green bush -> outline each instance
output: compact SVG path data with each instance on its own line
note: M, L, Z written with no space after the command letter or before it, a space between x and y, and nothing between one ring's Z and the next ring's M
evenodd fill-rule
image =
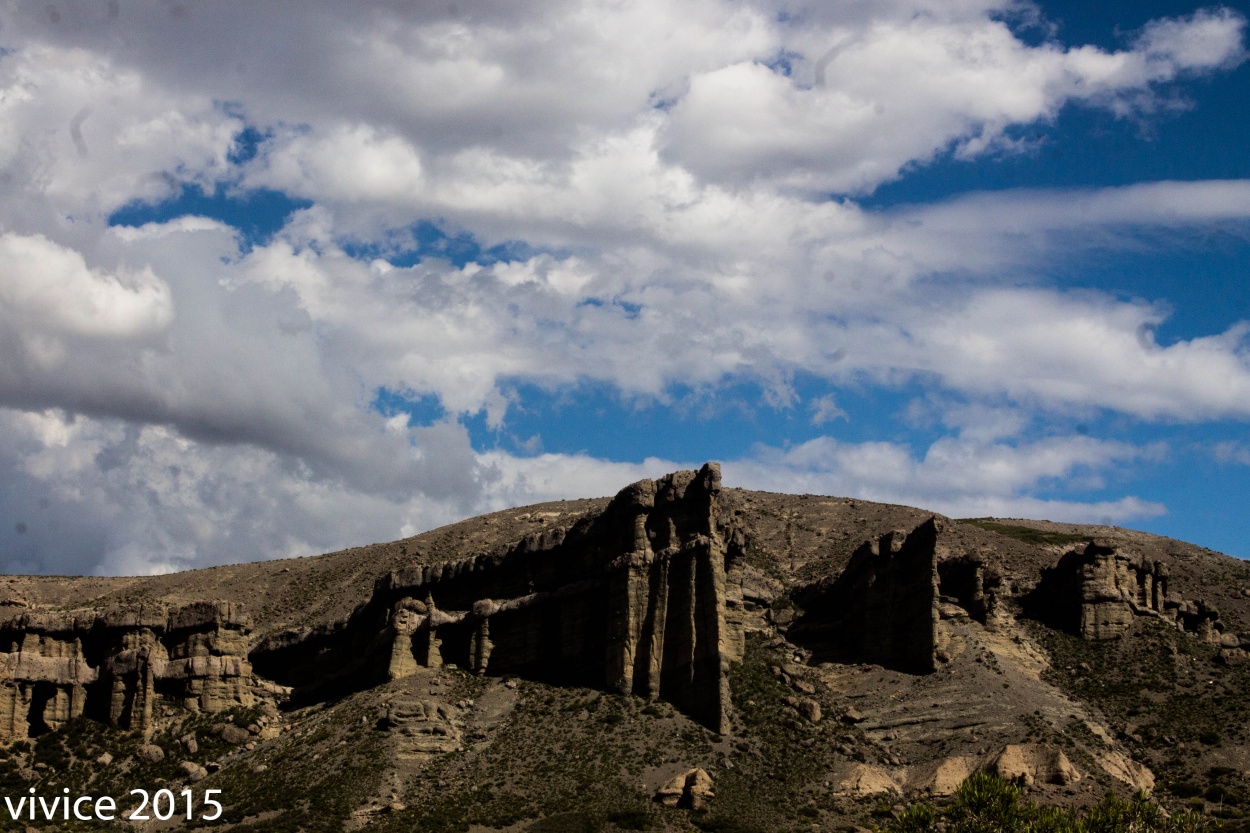
M1027 543L1037 545L1066 545L1086 542L1090 540L1089 535L1052 532L1019 525L1006 524L983 519L961 519L962 522Z
M1001 778L980 771L966 779L956 791L955 800L948 814L955 833L1008 833L1024 829L1026 814L1020 802L1021 788Z
M1168 818L1159 806L1142 795L1129 801L1110 794L1095 806L1084 811L1040 806L1023 800L1020 788L998 777L978 772L966 780L956 792L950 804L942 810L926 805L916 805L899 814L885 829L891 833L936 833L939 829L951 833L1103 833L1204 833L1213 829L1211 821L1197 813L1187 812Z
M896 818L889 829L895 833L932 833L936 831L939 818L936 812L931 807L924 805L916 805L907 809Z

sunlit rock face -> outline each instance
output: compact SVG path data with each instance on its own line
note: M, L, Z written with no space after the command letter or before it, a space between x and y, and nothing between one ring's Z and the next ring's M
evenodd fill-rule
M314 696L338 679L344 685L393 680L449 663L482 674L509 674L552 683L583 685L670 702L718 732L727 726L730 704L726 675L729 664L743 655L741 533L721 516L719 467L710 463L698 471L680 471L656 480L643 480L622 490L603 512L564 530L551 530L525 538L502 552L437 565L417 565L390 572L377 583L371 601L345 622L321 629L275 635L251 654L261 674Z
M0 609L0 645L8 648L0 654L0 743L30 738L57 729L68 720L85 715L125 729L148 731L153 725L154 711L162 702L196 711L218 712L236 705L247 706L255 703L254 680L246 653L251 620L239 607L228 602L203 602L181 607L154 606L112 609L104 611L48 612L11 604Z
M1036 618L1056 627L1092 640L1117 639L1130 629L1137 616L1155 616L1174 622L1178 628L1194 633L1209 641L1218 641L1224 627L1216 610L1200 600L1185 600L1169 595L1169 568L1160 561L1149 561L1111 546L1093 542L1064 554L1054 566L1043 571L1038 586L1025 601L1026 609Z

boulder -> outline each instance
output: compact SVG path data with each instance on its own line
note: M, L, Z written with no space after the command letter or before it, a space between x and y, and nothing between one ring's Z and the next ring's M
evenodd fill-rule
M196 783L204 779L208 774L207 770L202 766L192 761L183 761L178 765L186 774L188 782L192 783Z
M224 724L219 733L222 740L232 745L240 745L246 743L251 737L250 733L245 729L231 724Z
M1217 654L1216 661L1222 665L1239 665L1245 662L1248 656L1246 651L1240 648L1221 648Z
M143 744L136 749L135 757L146 763L153 764L158 763L164 760L165 754L162 748L154 744Z
M654 800L666 806L695 810L704 809L714 796L714 783L709 774L701 768L693 768L673 777L655 793Z

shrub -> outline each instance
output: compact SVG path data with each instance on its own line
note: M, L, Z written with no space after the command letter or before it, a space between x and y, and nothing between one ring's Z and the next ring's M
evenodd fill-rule
M916 805L907 809L894 820L889 829L895 833L932 833L938 830L938 816L932 808L925 805Z
M1127 801L1109 793L1100 803L1084 812L1053 807L1040 807L1022 800L1021 789L1003 779L984 773L976 773L962 784L943 815L931 806L916 805L903 812L885 828L890 833L935 833L941 829L949 833L1117 833L1205 833L1213 829L1211 821L1198 813L1187 812L1168 818L1160 807L1143 795Z
M1024 829L1025 815L1020 804L1021 791L1019 787L989 773L978 772L966 779L955 792L955 800L948 814L955 833L1008 833Z

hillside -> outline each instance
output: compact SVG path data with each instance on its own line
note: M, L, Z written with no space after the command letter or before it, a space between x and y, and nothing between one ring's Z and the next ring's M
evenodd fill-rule
M629 486L616 497L540 504L473 518L410 538L318 556L129 579L0 576L0 794L127 796L129 789L220 790L221 819L188 822L177 815L155 827L205 826L221 830L690 830L833 830L884 825L910 802L944 801L969 774L983 769L1013 780L1044 805L1090 806L1111 790L1126 796L1145 790L1171 812L1192 809L1234 825L1249 811L1250 565L1189 544L1125 529L1013 519L950 519L919 509L841 498L763 493L723 487L715 465ZM0 813L0 829L105 829L107 823L11 819Z

